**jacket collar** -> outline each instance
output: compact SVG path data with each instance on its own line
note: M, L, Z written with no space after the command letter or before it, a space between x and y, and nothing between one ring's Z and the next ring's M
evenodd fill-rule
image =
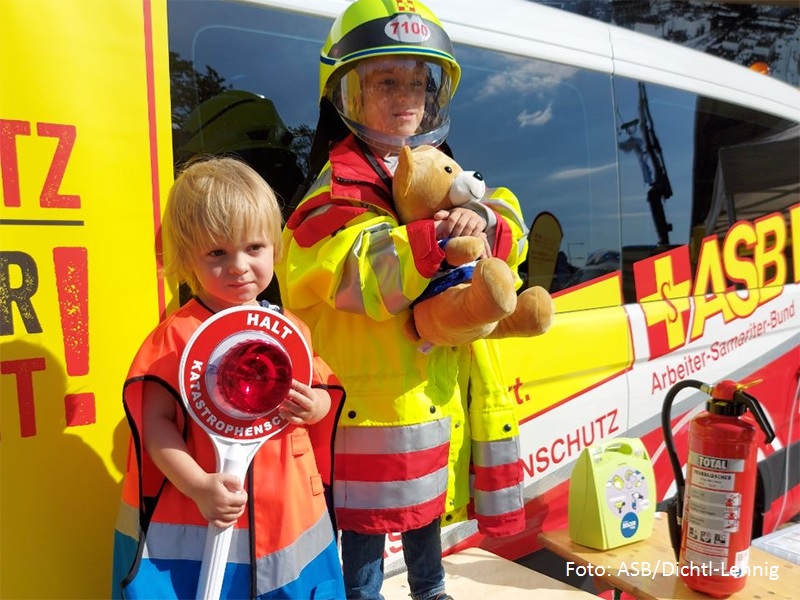
M344 199L371 204L385 211L395 214L391 193L380 176L371 165L354 135L350 135L332 148L330 154L331 182L331 197L335 199ZM392 175L385 165L383 160L377 159L377 167L383 169L386 176L391 179Z

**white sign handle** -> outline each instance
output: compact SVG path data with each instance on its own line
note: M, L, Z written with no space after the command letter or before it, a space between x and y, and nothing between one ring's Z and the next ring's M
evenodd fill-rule
M207 531L198 588L196 596L197 600L219 600L228 557L234 529L233 525L225 528L221 528L209 523ZM223 439L217 436L211 436L217 455L217 463L220 467L218 472L235 475L243 482L250 463L265 439L251 440L247 441Z

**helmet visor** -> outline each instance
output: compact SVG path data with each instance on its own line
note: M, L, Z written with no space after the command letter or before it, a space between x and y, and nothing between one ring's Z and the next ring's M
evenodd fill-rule
M449 104L451 96L451 79L448 70L436 61L406 57L398 58L376 57L361 61L345 72L333 86L331 99L348 127L368 144L382 151L395 152L405 145L415 147L423 144L438 145L444 140L449 129Z

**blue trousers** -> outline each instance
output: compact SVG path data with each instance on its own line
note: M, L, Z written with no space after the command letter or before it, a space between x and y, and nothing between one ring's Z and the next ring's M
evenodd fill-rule
M351 531L342 531L341 536L343 571L347 600L384 600L380 592L383 583L384 571L385 534L364 534ZM442 563L442 556L440 523L438 519L428 525L401 534L403 552L408 574L408 579L412 600L431 600L444 591L444 569Z

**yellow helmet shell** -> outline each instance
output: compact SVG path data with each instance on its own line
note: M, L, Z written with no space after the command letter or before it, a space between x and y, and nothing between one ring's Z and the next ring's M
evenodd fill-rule
M460 78L460 68L453 54L452 43L437 17L423 4L415 0L355 0L334 22L320 54L320 99L327 95L343 70L350 68L361 59L383 55L408 55L439 63L449 76L451 84L451 98L454 93Z

